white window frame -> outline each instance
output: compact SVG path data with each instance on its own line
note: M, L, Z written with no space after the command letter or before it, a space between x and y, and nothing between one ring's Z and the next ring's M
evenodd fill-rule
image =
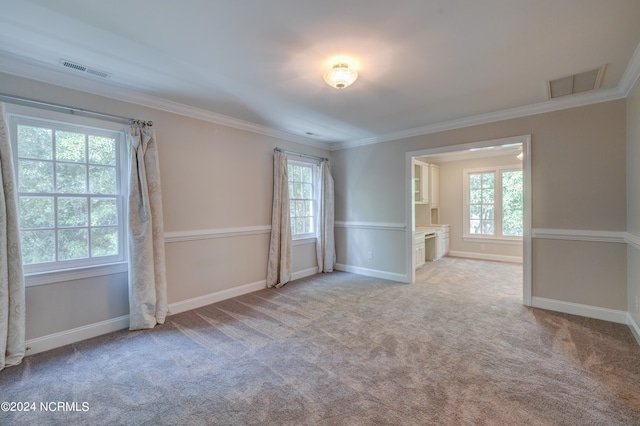
M293 159L288 155L288 165L296 165L310 167L312 172L312 187L313 213L312 222L314 231L309 233L299 234L294 235L292 230L292 237L293 245L298 245L308 243L315 242L317 238L317 233L318 201L318 163L311 159L307 159L303 157ZM291 194L289 194L289 198L291 201Z
M506 236L502 235L502 172L513 171L519 171L523 172L522 164L509 165L468 169L463 169L463 240L469 242L480 242L521 245L523 240L523 236ZM494 235L479 235L470 233L470 174L478 174L481 173L494 173Z
M99 135L116 136L118 163L116 174L116 183L119 193L115 196L119 203L118 215L119 243L119 255L94 257L76 260L56 261L30 265L24 265L25 285L32 286L127 272L128 268L127 233L127 178L128 162L126 144L125 125L97 119L70 115L48 110L12 104L6 104L6 108L16 179L18 183L18 168L17 129L18 124L54 126L58 129L84 132Z

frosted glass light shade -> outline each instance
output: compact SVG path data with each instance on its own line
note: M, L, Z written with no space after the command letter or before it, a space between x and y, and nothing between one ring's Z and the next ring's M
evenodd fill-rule
M326 83L335 88L339 89L343 89L351 85L356 80L358 76L357 72L349 68L348 64L344 63L338 63L333 66L331 70L324 75L324 79Z

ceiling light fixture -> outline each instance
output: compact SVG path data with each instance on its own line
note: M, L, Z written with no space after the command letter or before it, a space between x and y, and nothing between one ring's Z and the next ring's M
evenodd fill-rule
M333 66L331 70L324 74L324 79L326 83L335 88L339 89L343 89L351 85L358 78L358 73L354 70L349 68L348 64L343 62L338 62Z

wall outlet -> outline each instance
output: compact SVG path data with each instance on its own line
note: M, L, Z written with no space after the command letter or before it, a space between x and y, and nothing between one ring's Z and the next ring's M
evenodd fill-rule
M480 246L480 250L483 251L487 250L486 249L486 245L485 244L481 244Z
M368 251L367 254L367 258L370 260L372 260L373 256L373 252L372 251Z

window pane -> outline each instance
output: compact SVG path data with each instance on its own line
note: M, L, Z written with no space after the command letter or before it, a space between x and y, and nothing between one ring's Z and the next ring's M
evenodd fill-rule
M52 129L22 125L17 125L18 145L18 156L23 157L53 160Z
M88 222L88 213L87 198L72 198L60 197L58 200L58 227L70 227L87 226Z
M54 201L53 197L19 197L20 224L21 228L37 228L54 227Z
M75 193L77 194L86 193L86 165L66 164L56 164L56 180L57 192L62 193Z
M509 171L502 173L502 179L503 189L502 197L503 213L502 234L506 236L523 236L523 176L522 171Z
M488 206L484 205L486 206L482 206L482 219L489 219L493 220L494 218L494 207L492 206Z
M295 234L300 234L304 233L304 219L298 218L296 218L295 221L295 226L296 224L295 230Z
M479 220L470 220L470 228L469 230L470 234L481 234L481 221Z
M303 167L302 170L302 182L309 183L313 182L312 181L312 171L310 167Z
M116 165L116 144L115 139L111 138L89 135L89 162L95 164L112 165Z
M23 260L23 264L31 264L45 262L51 262L55 261L55 231L51 230L40 230L38 231L21 231L21 245Z
M117 199L114 199L91 198L91 226L102 226L117 225L118 221Z
M302 198L302 184L298 183L294 183L294 187L293 198L299 199Z
M99 256L118 255L118 229L114 227L108 228L99 228L91 230L91 256Z
M302 189L302 198L309 199L313 198L312 189L312 188L311 184L303 184Z
M487 204L493 204L494 202L494 190L492 189L483 189L482 192L482 203Z
M49 162L37 161L19 160L18 170L19 188L19 192L29 192L33 193L44 192L53 192L53 163Z
M87 229L64 229L58 231L58 256L59 260L68 260L88 257L88 233Z
M482 174L482 187L485 188L493 188L494 186L494 174L492 173L484 173L486 174Z
M78 162L86 162L86 155L85 136L84 134L61 131L56 131L56 160Z
M481 187L481 175L479 174L470 174L469 176L469 180L470 188L473 189L477 189Z
M296 216L296 201L290 200L289 205L290 203L289 209L290 213L290 217L292 217L292 218Z
M297 166L293 166L293 178L294 182L302 182L302 174L301 167L296 165Z
M480 219L481 213L481 206L479 205L471 205L470 208L470 219Z
M484 235L493 235L494 233L494 222L491 220L483 220L482 223L482 229L481 233Z
M305 216L304 203L304 201L296 201L296 215L297 217L301 217Z
M116 194L116 169L112 167L90 166L89 169L89 188L91 193L102 194Z
M475 189L470 191L470 203L473 204L478 204L482 202L482 190L480 189Z

